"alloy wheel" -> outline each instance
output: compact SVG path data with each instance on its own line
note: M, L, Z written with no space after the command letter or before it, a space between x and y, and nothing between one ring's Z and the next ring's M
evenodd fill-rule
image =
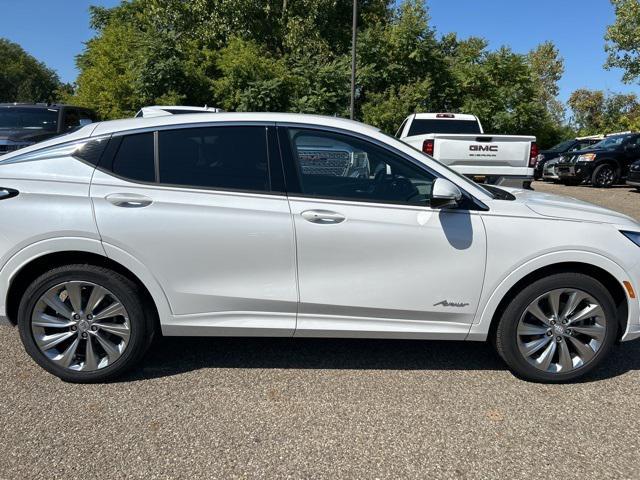
M601 304L587 293L576 289L565 288L552 290L536 298L525 310L519 321L517 328L517 340L519 351L528 363L540 370L552 373L565 373L584 366L592 360L604 342L607 318Z
M124 306L113 293L94 283L83 281L70 281L55 286L46 291L37 301L31 316L31 330L36 344L42 353L54 363L67 369L78 371L95 371L111 365L119 359L127 348L131 332L128 314Z
M614 181L615 171L610 167L605 167L600 170L597 175L597 183L602 186L609 186L613 185Z

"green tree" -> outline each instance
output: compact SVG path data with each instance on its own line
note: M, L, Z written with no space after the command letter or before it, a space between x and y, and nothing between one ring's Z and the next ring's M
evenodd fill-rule
M6 39L0 38L0 102L52 102L57 99L58 91L63 87L56 73L27 53L21 46Z
M80 71L74 100L97 109L106 118L129 116L146 103L215 104L229 110L287 111L347 116L349 104L351 26L351 2L331 0L269 0L262 2L251 0L130 0L110 9L92 8L92 27L97 31L77 60ZM518 54L505 47L492 52L481 38L458 39L453 33L439 38L430 23L424 0L406 0L400 3L389 0L360 0L357 85L356 92L356 117L393 134L405 117L416 111L450 111L477 114L492 133L536 134L543 146L558 139L562 114L557 102L557 82L562 74L562 62L554 45L545 43L528 55Z
M573 112L572 120L580 134L585 135L607 133L637 129L640 125L640 104L636 95L632 94L606 94L600 90L579 89L571 94L568 103Z
M605 36L606 43L605 48L608 54L607 61L605 65L608 68L616 67L624 69L623 81L630 83L640 79L640 0L610 0L615 9L616 21L608 27Z
M532 74L539 89L539 96L549 114L558 124L563 120L565 112L563 104L558 100L559 88L558 83L561 79L564 72L564 61L561 57L557 48L552 42L544 42L528 53L528 58Z

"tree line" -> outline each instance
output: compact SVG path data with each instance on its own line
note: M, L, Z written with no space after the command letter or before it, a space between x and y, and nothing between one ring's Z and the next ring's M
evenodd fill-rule
M348 116L350 84L351 2L344 0L191 0L130 0L113 8L91 7L91 27L97 32L77 58L79 73L74 86L62 84L54 72L13 43L0 38L0 101L63 101L93 108L105 119L131 117L141 106L156 104L211 105L234 111L282 111ZM424 0L404 0L398 7L393 0L360 0L358 20L356 118L392 134L407 115L416 111L440 111L472 113L481 118L486 130L495 133L536 135L543 147L570 136L640 128L640 103L636 95L580 89L572 94L566 106L558 100L558 83L564 71L563 59L553 43L545 42L526 54L516 53L506 46L492 51L482 37L460 38L454 33L439 36L431 24ZM611 0L616 10L616 22L608 28L605 47L608 53L607 67L623 67L626 82L636 82L640 77L640 0Z

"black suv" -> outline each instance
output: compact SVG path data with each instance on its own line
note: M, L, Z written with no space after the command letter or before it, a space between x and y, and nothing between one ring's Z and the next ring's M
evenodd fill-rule
M568 184L576 184L589 181L594 187L609 187L616 184L627 176L630 164L640 158L640 133L635 133L627 134L611 135L589 148L572 153L562 155L556 170L561 182Z
M600 139L588 138L577 138L575 139L567 140L560 143L549 149L540 151L537 160L536 166L534 172L534 178L539 179L542 177L544 169L544 165L549 161L557 158L566 153L581 150L595 144L600 141Z
M52 137L68 132L97 120L96 114L92 110L68 105L26 104L15 103L5 104L0 103L0 155L22 148Z

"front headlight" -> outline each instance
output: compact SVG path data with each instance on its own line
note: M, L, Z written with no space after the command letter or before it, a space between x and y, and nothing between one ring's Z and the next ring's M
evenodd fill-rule
M591 161L595 160L596 156L596 154L594 153L588 153L590 154L585 154L579 155L578 160L579 161Z
M621 231L621 233L638 246L640 246L640 232L626 231Z

